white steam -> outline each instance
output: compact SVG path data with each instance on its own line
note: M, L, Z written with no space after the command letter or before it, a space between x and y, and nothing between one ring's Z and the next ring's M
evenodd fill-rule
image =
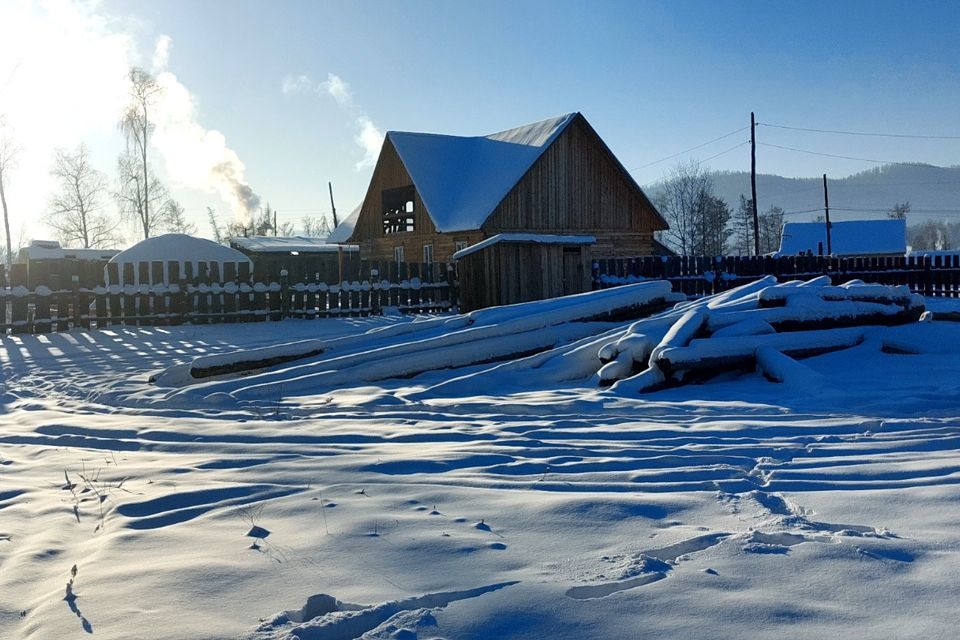
M295 76L289 75L284 78L281 86L282 92L286 95L311 91L322 95L326 94L332 97L343 111L353 118L353 123L357 130L354 140L363 152L363 157L355 165L358 170L374 166L384 140L384 134L356 103L348 83L336 74L329 73L326 81L316 83L306 74Z
M153 134L153 145L163 156L166 175L173 181L186 187L214 192L230 206L235 216L242 222L248 222L260 207L260 199L245 179L245 167L236 152L228 147L224 135L218 131L206 129L197 122L195 101L192 95L173 73L164 69L169 58L170 40L169 36L159 36L154 56L156 79L162 90L153 111L156 128Z
M38 224L54 185L48 173L55 149L85 142L93 149L94 164L109 174L123 145L117 124L129 100L128 72L131 66L143 65L133 33L141 27L108 14L99 2L0 0L0 114L5 118L22 150L7 192L15 233L23 223L31 237L50 234ZM160 36L146 62L165 91L152 113L156 122L154 159L171 186L183 186L219 194L237 215L245 218L258 208L260 201L245 180L243 164L219 132L205 129L197 122L194 96L168 70L172 42L168 36Z

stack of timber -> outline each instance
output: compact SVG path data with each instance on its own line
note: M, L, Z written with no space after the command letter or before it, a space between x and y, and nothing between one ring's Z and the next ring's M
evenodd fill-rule
M904 286L887 286L852 280L840 286L831 286L828 276L804 282L792 281L778 284L771 275L760 280L717 295L678 305L668 312L633 323L626 331L601 346L597 354L601 365L596 375L598 384L643 392L690 381L699 381L727 371L757 368L771 381L780 382L793 371L797 371L795 360L855 346L863 342L867 328L917 322L925 310L923 298L913 294Z
M661 311L677 299L668 282L656 281L544 300L479 310L460 315L399 324L388 328L326 341L311 340L268 347L200 357L191 362L169 368L150 378L155 385L169 387L195 387L188 394L226 393L249 397L276 395L281 392L285 395L305 394L346 384L368 383L391 378L407 378L429 371L508 361L559 348L612 327L620 326L625 318L636 319Z

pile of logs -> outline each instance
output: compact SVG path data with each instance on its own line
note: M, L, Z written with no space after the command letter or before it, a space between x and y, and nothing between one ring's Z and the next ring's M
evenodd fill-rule
M868 284L855 280L833 287L828 276L804 282L792 281L779 284L771 276L721 294L677 305L670 311L633 323L626 332L602 346L598 354L602 365L597 374L599 385L647 391L692 380L701 380L726 371L758 368L769 379L780 382L796 368L796 359L852 347L862 342L869 326L903 324L919 320L924 310L923 298L910 293L908 287Z

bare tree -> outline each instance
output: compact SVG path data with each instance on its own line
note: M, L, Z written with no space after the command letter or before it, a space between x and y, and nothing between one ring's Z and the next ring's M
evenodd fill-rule
M59 190L51 199L44 220L47 225L56 231L59 241L65 245L77 244L85 248L104 247L119 241L117 231L120 222L101 212L109 195L106 176L91 165L88 148L81 143L74 151L57 150L50 174L58 181Z
M887 211L887 217L894 219L906 219L907 215L911 209L910 201L906 201L902 203L896 203L891 209Z
M197 231L196 225L188 221L185 217L185 209L180 203L171 198L164 203L162 212L162 216L165 221L165 228L168 232L190 235L196 235Z
M5 260L8 270L12 264L13 254L12 241L10 229L10 217L6 195L6 191L11 172L16 168L16 160L20 149L4 119L0 117L0 206L2 206L5 232Z
M754 249L754 235L752 211L752 201L741 194L739 206L734 216L733 229L734 244L732 248L740 255L750 256Z
M302 229L304 237L324 238L328 237L332 231L326 216L316 217L307 216L302 219Z
M149 188L143 186L143 177L137 157L125 154L118 159L118 189L115 194L122 215L131 220L145 240L158 231L170 228L170 210L167 204L170 199L167 190L155 176L148 172Z
M767 211L759 216L759 232L761 253L765 254L775 252L779 249L781 233L784 221L784 213L782 208L777 206L772 206Z
M703 256L718 256L725 255L726 251L727 241L733 231L727 227L731 216L729 208L723 199L712 194L712 184L708 190L703 191L696 204L696 215L698 222L694 237L694 248L696 253Z
M702 230L702 206L704 202L704 194L712 195L712 180L700 164L695 161L680 163L676 166L663 184L662 188L656 199L657 207L666 219L670 227L664 234L663 238L683 255L689 255L694 252L699 234Z
M216 211L212 207L207 206L208 221L211 227L215 242L220 243L224 243L224 230L221 226L217 217Z
M21 223L11 243L12 248L8 254L6 245L0 245L0 264L5 264L9 267L16 255L18 250L26 245L27 229L25 224ZM1 316L3 311L0 311Z
M153 191L162 186L152 173L148 159L149 139L153 129L150 119L150 110L162 89L152 75L142 68L134 67L129 70L130 102L121 119L120 128L126 139L126 153L121 159L120 191L128 193L122 200L127 204L127 212L138 220L144 238L148 238L156 229L165 226L157 219L160 205L166 202L166 197L159 197Z

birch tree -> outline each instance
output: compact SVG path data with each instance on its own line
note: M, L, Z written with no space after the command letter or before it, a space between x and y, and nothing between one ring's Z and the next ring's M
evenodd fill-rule
M8 270L12 264L13 254L12 241L10 227L10 214L6 197L6 191L8 187L10 176L16 166L16 160L20 150L13 136L4 119L0 118L0 206L2 206L5 237L5 260Z
M162 89L152 75L142 68L132 67L129 73L130 102L121 119L120 128L126 139L126 150L119 163L119 183L118 198L124 212L136 222L144 238L148 238L157 230L165 227L168 221L163 219L163 207L167 200L165 188L153 174L148 155L149 143L153 128L150 118L152 109Z

